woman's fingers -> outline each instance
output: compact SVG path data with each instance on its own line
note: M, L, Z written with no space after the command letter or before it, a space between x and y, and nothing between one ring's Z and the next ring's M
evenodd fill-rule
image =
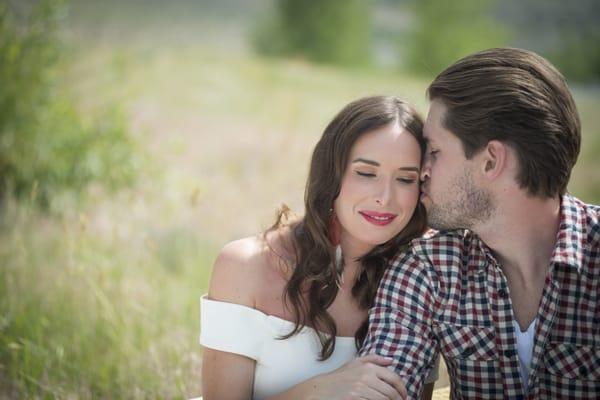
M404 383L402 379L399 375L385 367L379 367L376 371L377 377L381 380L387 383L392 386L397 393L402 397L399 398L405 399L407 396L407 392Z
M377 396L383 396L384 399L406 399L407 393L403 381L399 375L387 368L393 361L392 359L375 354L371 354L358 359L366 370L361 380L372 393L373 398L377 398Z
M380 392L381 388L365 387L362 391L360 395L360 399L377 400L396 400L398 397L392 393L391 394L387 394ZM393 388L389 388L393 391Z
M364 362L369 362L378 365L383 366L387 366L392 364L393 363L393 359L376 354L368 354L368 355L358 358L359 361Z
M375 354L371 354L355 359L344 366L334 376L341 378L345 381L351 398L363 398L369 400L404 400L407 396L403 381L399 376L388 368L393 363L392 359Z
M385 381L379 378L375 378L368 388L369 392L372 397L367 398L379 399L379 398L387 400L404 400L405 396L398 392L396 388Z

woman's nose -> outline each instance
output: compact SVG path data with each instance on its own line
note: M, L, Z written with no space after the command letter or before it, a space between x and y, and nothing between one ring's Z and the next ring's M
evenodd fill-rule
M389 182L382 182L379 188L378 187L378 192L375 199L377 204L384 206L388 204L390 199L391 191L391 186Z

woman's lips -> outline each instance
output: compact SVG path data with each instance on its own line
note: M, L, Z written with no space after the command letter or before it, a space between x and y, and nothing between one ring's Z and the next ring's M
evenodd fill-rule
M361 216L366 220L371 223L378 226L384 226L389 224L393 221L397 214L385 213L381 213L373 211L360 211Z

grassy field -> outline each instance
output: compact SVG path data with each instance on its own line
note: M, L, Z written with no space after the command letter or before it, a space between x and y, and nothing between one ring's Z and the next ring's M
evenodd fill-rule
M245 51L238 52L201 43L125 44L112 39L85 44L74 40L74 61L69 68L69 88L76 93L83 111L104 102L122 103L132 133L143 145L147 161L138 184L111 197L94 187L83 205L66 198L55 201L56 216L42 215L27 204L7 202L0 224L0 398L183 398L200 395L199 296L206 291L215 252L227 241L256 233L270 224L277 206L284 201L300 213L310 151L330 118L348 101L370 94L396 94L408 99L425 114L427 105L424 94L427 80L384 70L347 70L309 64L301 60L275 61L258 58ZM571 191L586 201L600 203L600 94L597 89L574 88L584 127L584 142L580 162L574 173Z

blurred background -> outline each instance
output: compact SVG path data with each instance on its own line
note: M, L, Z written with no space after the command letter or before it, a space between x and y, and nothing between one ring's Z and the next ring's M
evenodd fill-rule
M0 0L0 349L0 398L183 398L200 395L199 296L206 292L212 263L219 248L228 241L256 233L272 224L276 208L284 202L301 214L304 185L311 151L329 119L346 103L364 95L395 94L407 99L426 115L425 89L434 75L463 55L489 47L509 45L531 49L549 58L565 75L574 93L583 123L583 148L569 190L587 202L600 203L600 1L510 0L499 1L457 0L188 0L22 1ZM449 384L443 373L437 387Z

